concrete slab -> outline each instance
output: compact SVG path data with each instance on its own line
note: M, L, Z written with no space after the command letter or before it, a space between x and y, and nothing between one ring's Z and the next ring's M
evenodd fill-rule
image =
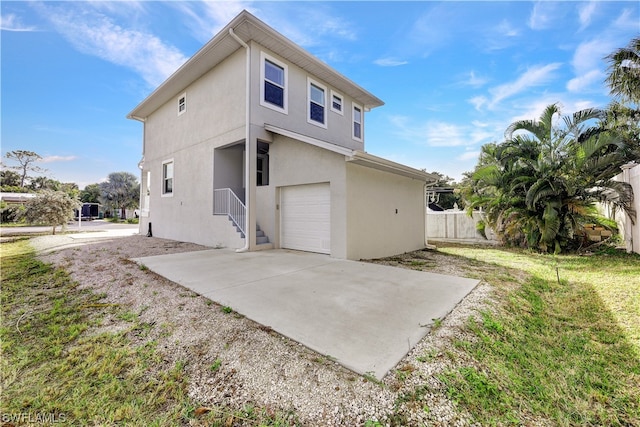
M444 318L477 284L478 280L410 270L375 264L335 259L326 255L284 250L276 250L242 253L220 249L133 259L161 275L223 305L228 306L247 317L307 346L321 354L330 356L346 367L362 374L369 373L380 379L402 359L429 331L434 319Z

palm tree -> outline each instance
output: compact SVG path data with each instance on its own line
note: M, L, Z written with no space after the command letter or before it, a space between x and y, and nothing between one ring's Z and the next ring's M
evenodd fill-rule
M506 129L504 143L483 146L480 162L472 176L471 187L467 191L470 208L482 207L485 213L486 221L506 243L538 248L544 251L558 252L565 248L580 244L580 233L586 223L599 222L594 203L599 200L606 201L628 212L632 211L632 194L629 185L612 180L624 160L621 140L613 133L600 125L604 115L601 110L587 109L562 118L558 105L552 104L545 109L539 119L516 121Z
M631 40L628 46L617 50L608 56L609 64L609 74L605 82L609 85L611 94L620 98L621 103L627 102L640 104L640 37Z
M627 47L621 48L606 57L609 63L608 74L606 82L609 86L610 92L615 99L608 109L607 126L617 131L625 142L627 160L637 162L640 157L640 50L640 37L631 40Z

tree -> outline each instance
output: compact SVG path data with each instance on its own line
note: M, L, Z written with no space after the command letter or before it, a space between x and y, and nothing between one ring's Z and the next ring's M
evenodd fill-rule
M58 225L64 226L74 215L74 209L79 209L81 205L79 201L71 197L66 193L61 191L41 190L36 197L28 201L25 205L25 210L21 213L21 217L25 219L28 223L37 224L46 224L52 226L52 234L55 234L55 230Z
M100 203L101 192L99 184L88 184L80 193L80 200L85 203Z
M101 197L105 205L109 205L115 210L120 210L122 219L126 219L126 208L137 207L139 202L139 184L135 175L127 172L114 172L109 175L107 181L100 184Z
M613 96L619 98L622 103L629 103L640 104L640 36L631 40L627 47L618 49L606 58L609 62L608 76L606 81L610 88L610 91Z
M464 208L464 203L458 191L458 185L454 179L439 172L434 171L430 174L438 176L438 182L431 187L438 195L436 204L444 210L451 209L456 205L460 208Z
M5 157L8 159L17 161L20 166L10 166L11 169L17 170L20 176L20 187L24 189L27 176L29 171L41 173L46 170L33 164L36 162L42 160L42 157L35 152L23 150L15 150L6 153Z
M614 129L625 141L628 152L626 154L629 161L638 161L640 157L640 109L637 108L640 104L640 37L631 40L628 46L617 50L605 58L609 61L608 75L606 81L609 86L611 95L616 99L610 106L608 110L606 126L610 129Z
M55 191L60 190L60 185L61 183L53 179L43 176L37 176L39 177L32 178L29 183L28 188L35 191L42 190L46 189Z
M586 109L561 118L559 106L553 104L548 106L538 120L524 120L515 122L506 129L504 142L482 146L480 161L472 175L465 194L469 201L469 209L482 207L486 215L486 221L505 242L555 252L583 244L581 233L585 224L601 222L595 207L595 201L606 201L630 214L633 210L633 192L628 184L612 180L626 160L624 143L615 132L602 126L605 113L595 109ZM556 119L561 125L555 125Z
M2 190L4 192L20 192L22 191L20 187L21 178L20 175L15 172L8 170L2 170L0 173L0 178Z

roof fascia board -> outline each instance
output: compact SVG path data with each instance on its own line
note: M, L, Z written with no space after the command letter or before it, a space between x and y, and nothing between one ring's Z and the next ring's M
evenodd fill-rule
M361 151L354 151L352 156L347 159L348 162L352 162L359 165L368 167L379 170L385 171L399 175L428 182L433 182L438 180L437 176L396 162Z

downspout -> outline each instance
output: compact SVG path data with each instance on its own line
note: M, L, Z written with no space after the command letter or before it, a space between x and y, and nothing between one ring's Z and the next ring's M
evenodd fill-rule
M250 47L240 38L236 35L232 28L230 28L229 33L241 46L245 48L246 54L246 85L245 89L246 95L245 140L245 205L246 209L245 220L245 243L243 247L235 251L238 252L245 252L249 251L250 245L250 217L249 213L251 208L250 201L250 162L251 158L250 147L250 106L250 94L251 90L250 85Z
M424 198L423 202L424 216L425 229L424 234L424 243L426 249L433 250L437 249L436 246L428 243L428 222L427 218L428 214L428 191L430 186L434 186L439 182L437 180L431 183L425 182L424 187Z

